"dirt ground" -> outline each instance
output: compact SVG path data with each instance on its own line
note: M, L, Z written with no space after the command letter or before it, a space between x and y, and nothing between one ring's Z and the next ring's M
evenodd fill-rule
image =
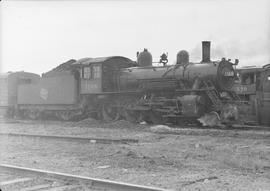
M162 134L151 131L148 125L136 125L123 121L108 123L103 123L93 120L80 122L26 121L0 122L0 133L25 133L55 135L68 135L104 138L129 138L138 139L140 143L118 144L104 144L71 142L60 140L51 140L11 137L1 136L0 147L0 162L10 164L87 176L165 188L176 190L270 190L270 131L242 131L238 130L230 131L185 129L174 134Z

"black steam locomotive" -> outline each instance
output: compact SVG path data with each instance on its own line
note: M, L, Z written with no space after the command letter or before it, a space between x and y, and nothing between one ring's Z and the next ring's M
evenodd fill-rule
M235 103L237 97L231 89L234 84L236 74L233 66L237 64L238 60L234 63L224 58L220 61L210 61L210 42L204 41L202 44L202 61L198 63L193 63L189 62L189 55L187 51L180 51L177 55L177 60L175 65L167 65L168 60L164 53L161 57L160 62L164 66L152 66L152 56L146 49L137 55L137 63L127 58L119 56L96 58L86 58L78 60L71 60L44 74L39 79L34 75L22 80L25 83L16 83L17 90L14 94L17 98L11 103L7 107L10 113L34 119L50 115L63 120L69 120L77 116L81 116L85 117L92 116L108 121L124 118L130 121L135 122L146 121L150 123L158 123L173 122L188 123L197 121L197 119L212 113L222 122L232 122L238 119ZM22 79L18 76L17 82Z

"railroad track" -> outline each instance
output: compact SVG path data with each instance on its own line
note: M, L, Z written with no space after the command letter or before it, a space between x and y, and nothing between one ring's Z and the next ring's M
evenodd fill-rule
M182 126L180 127L176 125L167 124L170 126L175 129L191 129L212 130L210 129L217 130L251 130L266 131L270 131L270 126L254 125L246 125L234 124L230 127L223 127L225 128L217 127L210 127L196 126L192 125L188 126ZM0 123L34 123L38 121L30 120L25 120L27 121L21 120L16 120L12 119L0 118Z
M225 130L223 131L238 130L249 131L253 130L260 131L270 131L270 127L266 126L254 125L240 125L236 124L229 127L208 127L189 125L191 126L181 126L181 127L173 125L174 126L170 126L174 129L190 129L207 130Z
M236 138L251 139L269 139L270 137L270 127L262 127L258 130L259 127L249 126L226 128L206 127L202 127L186 126L182 128L181 126L181 128L174 126L170 127L166 126L165 127L161 126L154 126L150 128L151 132L162 134L183 135L202 136L206 136L225 137L223 136Z
M150 130L156 133L167 134L191 135L210 135L217 136L224 135L233 137L246 138L244 137L251 138L260 138L258 137L266 138L270 137L269 133L270 129L269 127L255 126L241 126L234 128L225 128L221 129L212 127L213 128L207 127L197 127L187 126L182 128L178 128L174 126L164 130L163 129L159 130ZM139 139L117 139L103 138L89 137L67 136L44 135L33 134L19 133L5 133L0 133L0 137L5 137L10 138L8 137L27 138L36 139L53 140L72 141L76 142L104 144L126 144L139 143ZM239 132L247 132L252 130L258 130L258 133L254 133L250 132L249 134L243 134ZM264 134L259 134L260 130Z
M94 178L63 173L41 170L10 165L4 164L0 164L0 187L2 191L13 191L17 190L24 191L34 191L38 190L55 191L66 191L70 190L74 191L79 190L95 190L110 191L114 190L125 191L165 191L165 189L131 184L126 183Z
M95 143L110 144L114 143L119 144L137 143L140 142L136 139L115 139L103 138L89 137L85 137L67 136L63 136L45 135L29 134L21 133L0 133L0 136L17 137L25 137L30 138L47 139L58 140L71 141L75 141Z

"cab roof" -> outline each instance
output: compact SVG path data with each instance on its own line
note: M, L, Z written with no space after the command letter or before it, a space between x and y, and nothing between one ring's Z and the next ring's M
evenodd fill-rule
M22 77L26 75L36 76L37 77L41 77L39 75L34 73L21 71L16 71L18 72L12 72L0 73L0 78L8 78L10 76L22 76Z
M81 66L84 65L88 65L98 63L103 63L114 60L123 60L127 62L134 63L134 61L133 61L128 58L121 56L108 56L110 57L105 57L89 58L83 58L78 60L71 65Z

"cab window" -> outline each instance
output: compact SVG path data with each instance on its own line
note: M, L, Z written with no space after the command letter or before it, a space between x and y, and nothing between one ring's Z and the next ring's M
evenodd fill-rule
M92 70L93 74L92 72L93 79L96 79L101 77L101 71L100 66L93 66Z
M91 67L83 67L82 70L82 75L83 73L82 78L87 79L91 79Z
M95 65L91 66L83 67L81 71L81 77L84 79L96 79L101 78L101 67L98 65Z
M243 74L242 77L242 84L244 85L248 85L256 83L255 82L254 76L255 78L254 73L250 73L248 74Z

